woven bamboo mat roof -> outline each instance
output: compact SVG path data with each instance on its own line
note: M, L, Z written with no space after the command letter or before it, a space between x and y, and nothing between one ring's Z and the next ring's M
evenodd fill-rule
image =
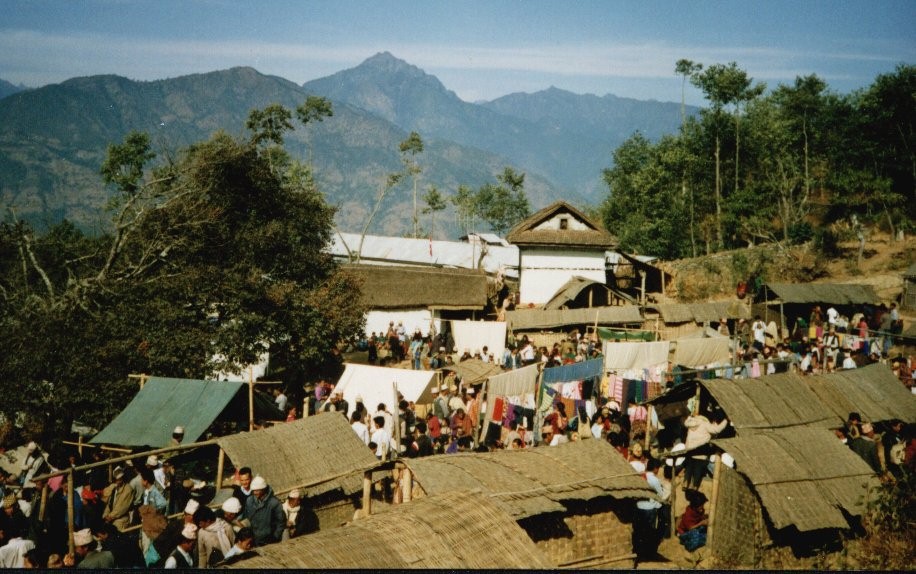
M738 431L747 430L805 425L813 425L822 428L835 427L845 419L845 415L839 419L833 410L824 405L804 381L805 377L789 373L765 376L755 379L726 380L722 379L707 380L700 383L706 388L724 410L729 419Z
M506 312L506 319L512 330L549 329L575 325L590 325L596 322L600 325L618 325L630 323L641 323L643 319L638 307L634 305L598 307L576 309L517 309Z
M456 490L479 490L498 501L507 512L516 519L551 512L563 512L565 508L560 501L575 499L586 500L602 496L611 496L617 498L650 498L654 493L648 485L613 448L604 441L594 440L583 440L554 447L540 447L526 450L432 456L404 461L413 473L414 478L428 495L437 495Z
M254 474L263 476L275 493L286 492L294 488L304 488L309 497L340 488L347 494L362 489L362 472L379 464L374 455L356 435L344 416L337 413L324 413L252 432L246 432L220 438L218 444L237 467L249 466Z
M524 530L492 501L478 492L451 492L439 496L423 497L340 527L257 549L257 556L235 563L230 567L256 570L282 568L341 569L548 569L554 566L528 537Z
M846 529L850 527L842 511L857 517L863 513L862 502L866 493L866 485L874 476L872 469L857 455L836 438L830 430L807 427L777 429L726 439L713 440L714 444L732 455L735 460L736 470L748 479L756 491L771 523L777 529L793 526L802 531L832 528Z
M805 378L805 382L824 404L844 421L852 411L859 412L867 421L883 421L897 418L906 422L916 422L916 398L902 383L886 365L877 363L861 368L837 372L830 374Z
M750 319L750 312L746 305L736 305L730 301L717 301L719 302L655 304L648 307L657 310L666 324L673 324L691 322L699 323L710 322L717 322L723 317L735 319L741 318ZM736 311L738 316L733 316Z

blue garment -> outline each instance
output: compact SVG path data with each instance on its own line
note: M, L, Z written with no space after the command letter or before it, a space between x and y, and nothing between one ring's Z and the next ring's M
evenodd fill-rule
M165 513L168 502L160 491L155 486L144 492L141 503L145 505L151 505L160 513Z
M703 546L705 546L707 537L707 526L701 526L690 530L679 536L679 540L686 550L691 551L691 552Z

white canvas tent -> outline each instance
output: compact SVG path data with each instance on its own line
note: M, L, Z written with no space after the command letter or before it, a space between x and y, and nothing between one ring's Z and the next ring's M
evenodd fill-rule
M371 414L376 411L377 404L384 403L390 412L397 413L396 395L393 386L394 384L405 400L421 404L431 403L436 395L435 383L438 376L437 371L399 369L347 363L344 371L335 388L335 392L342 392L349 406L348 417L353 413L357 395L362 396L364 404Z
M481 351L484 346L488 346L488 353L493 354L496 361L501 361L505 348L507 326L506 322L486 321L451 321L452 333L457 350L460 354L466 349L473 353L477 351Z

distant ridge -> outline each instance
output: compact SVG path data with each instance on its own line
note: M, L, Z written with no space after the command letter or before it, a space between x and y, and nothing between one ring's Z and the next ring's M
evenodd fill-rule
M579 205L600 203L607 191L601 180L602 169L610 166L612 150L637 128L650 138L678 129L678 105L588 95L581 96L553 88L534 94L515 94L479 105L463 101L436 78L384 51L347 70L300 85L246 66L143 83L113 75L74 78L61 83L24 91L0 100L0 201L21 216L44 225L67 218L88 229L106 225L109 216L102 211L110 192L102 186L97 172L109 143L120 141L130 129L149 132L157 152L172 152L221 130L242 135L248 111L276 102L293 109L310 94L328 96L334 103L334 117L288 135L287 147L294 157L314 164L318 185L331 204L338 206L337 224L341 231L361 230L372 207L379 183L388 173L401 169L398 145L412 129L420 133L426 148L420 159L422 189L432 184L448 195L464 184L473 188L489 182L508 165L526 173L525 187L534 210L561 198ZM372 233L400 235L410 227L408 185L403 185L388 196L371 229ZM437 237L455 237L454 219L449 211L437 217Z

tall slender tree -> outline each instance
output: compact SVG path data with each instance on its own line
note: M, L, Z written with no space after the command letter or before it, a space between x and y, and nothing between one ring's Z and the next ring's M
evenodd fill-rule
M405 173L411 177L413 182L413 235L416 239L419 235L418 189L418 178L422 170L416 160L416 156L423 152L424 146L423 142L418 132L412 131L408 137L400 143L399 147L405 169Z

